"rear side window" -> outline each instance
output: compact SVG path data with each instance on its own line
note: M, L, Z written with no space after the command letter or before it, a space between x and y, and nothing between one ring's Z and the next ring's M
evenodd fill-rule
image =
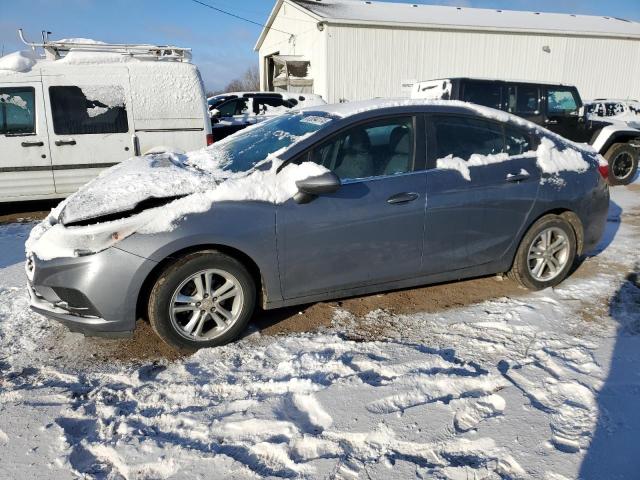
M450 156L467 160L474 154L486 155L497 154L506 151L503 132L501 126L492 122L470 117L444 116L433 117L436 140L436 158L441 159Z
M547 112L550 114L564 114L574 112L578 109L577 103L572 91L567 89L549 89L547 93Z
M115 133L128 133L128 124L124 88L117 86L94 86L88 87L66 86L54 86L49 88L54 131L58 135L104 134Z
M508 87L508 111L512 113L523 114L538 114L540 110L539 103L540 91L538 87L522 85Z
M473 103L497 109L501 109L501 86L488 82L468 82L464 84L462 99L467 102Z
M26 135L35 133L35 90L31 87L14 87L8 88L0 89L0 134L9 135Z

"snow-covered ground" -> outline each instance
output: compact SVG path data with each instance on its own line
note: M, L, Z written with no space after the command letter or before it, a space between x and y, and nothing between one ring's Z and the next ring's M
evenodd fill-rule
M307 478L438 478L457 479L532 478L548 480L637 478L640 470L640 307L638 235L640 231L640 183L613 189L608 230L597 255L586 260L577 273L557 289L500 298L442 312L395 315L376 309L361 319L336 307L331 328L308 334L269 336L255 332L228 347L206 350L180 360L126 361L92 356L100 341L86 339L29 311L22 260L24 242L33 224L0 224L0 478L100 478L113 479L302 477Z

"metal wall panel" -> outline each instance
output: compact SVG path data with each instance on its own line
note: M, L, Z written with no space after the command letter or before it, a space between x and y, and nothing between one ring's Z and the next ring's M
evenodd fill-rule
M329 25L325 30L328 34L326 58L327 89L317 91L330 102L385 97L403 96L400 82L412 79L422 80L455 76L467 76L576 84L585 100L602 97L625 98L640 98L640 41L597 37L584 37L553 35L411 29L340 25ZM299 54L311 54L300 49ZM311 43L308 48L314 49L315 45ZM545 52L544 47L549 47L550 52Z

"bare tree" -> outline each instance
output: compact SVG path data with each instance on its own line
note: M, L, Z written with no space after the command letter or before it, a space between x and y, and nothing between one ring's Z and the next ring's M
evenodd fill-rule
M234 92L245 91L249 92L256 91L260 91L260 79L259 68L256 66L252 66L247 69L241 78L237 78L232 80L221 90L210 91L206 93L207 97L213 96L228 92Z

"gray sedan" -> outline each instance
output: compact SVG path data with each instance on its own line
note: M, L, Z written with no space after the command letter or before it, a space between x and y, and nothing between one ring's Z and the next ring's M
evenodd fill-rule
M506 272L530 290L555 286L567 276L576 258L595 247L604 231L609 201L606 169L597 155L532 124L507 115L462 103L377 101L317 107L312 110L286 114L235 135L212 149L226 159L221 171L229 172L230 178L211 180L211 190L278 164L278 175L284 175L287 165L315 164L320 170L311 177L299 179L291 195L280 198L232 198L180 215L173 228L152 233L131 232L110 235L107 246L49 258L30 253L27 264L32 309L87 335L131 335L138 317L147 317L157 334L172 347L187 351L231 342L244 330L258 306L266 309ZM101 222L131 221L151 207L161 217L190 192L161 198L153 196L125 209L72 220L62 207L49 222L59 230L79 231ZM197 168L187 162L178 162L180 170ZM260 174L250 187L259 190ZM206 168L199 166L199 174L206 176Z

